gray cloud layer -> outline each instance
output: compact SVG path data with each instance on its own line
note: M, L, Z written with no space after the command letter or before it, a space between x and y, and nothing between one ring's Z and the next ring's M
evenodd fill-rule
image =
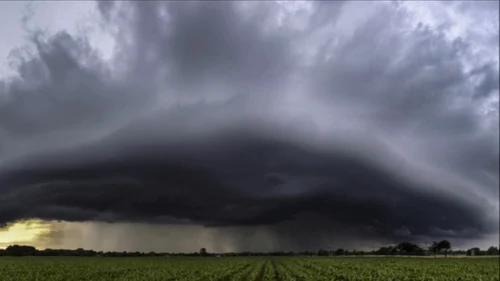
M373 3L373 12L361 15L355 3L316 2L294 14L275 3L180 3L168 2L114 3L105 1L98 4L105 25L114 32L118 45L113 62L103 62L83 37L75 37L63 32L55 35L33 34L34 55L17 61L20 76L0 90L0 223L35 217L50 220L200 224L210 226L266 226L302 245L310 245L300 229L306 228L320 236L326 233L355 233L360 237L394 240L430 237L475 238L498 232L498 98L498 62L471 64L473 45L465 39L447 40L444 30L434 30L422 25L413 28L408 20L411 15L398 5ZM312 219L300 219L305 213Z

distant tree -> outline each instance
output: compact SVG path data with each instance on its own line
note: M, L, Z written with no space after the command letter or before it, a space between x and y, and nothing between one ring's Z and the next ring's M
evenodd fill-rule
M30 256L38 254L36 248L32 246L16 245L10 245L12 246L8 246L5 250L6 255L13 256Z
M335 255L340 256L340 255L344 255L345 254L345 250L341 248L340 248L335 251Z
M395 255L399 254L399 249L395 246L389 246L388 248L390 256L391 255Z
M451 248L451 244L450 242L446 240L441 240L437 245L438 252L439 251L444 250L445 254L445 257L447 257L448 252Z
M319 251L318 249L317 255L320 256L328 256L328 254L329 254L327 250L321 249Z
M469 249L466 251L466 255L468 256L479 255L481 251L480 252L480 248L476 247Z
M200 256L207 256L208 254L207 255L207 250L205 248L201 248L199 252Z
M382 247L375 251L375 254L380 255L392 255L397 254L398 250L397 251L397 247L391 246L387 246L389 247Z
M387 247L380 247L376 252L375 250L375 254L380 255L388 255L389 253L389 248Z
M418 246L418 245L408 242L402 242L396 247L400 253L406 254L410 255L421 254L423 253L423 249Z
M486 252L487 255L499 255L499 249L497 247L491 246L491 248L490 246Z

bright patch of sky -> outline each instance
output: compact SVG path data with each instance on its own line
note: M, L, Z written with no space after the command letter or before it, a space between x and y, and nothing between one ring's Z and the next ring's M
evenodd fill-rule
M13 75L16 73L11 67L11 55L15 54L14 50L25 47L30 45L27 37L30 31L40 30L50 35L63 30L73 35L79 34L85 32L90 42L90 45L99 50L101 56L106 59L111 58L114 46L114 40L102 30L99 27L99 20L95 2L89 1L7 1L0 4L2 12L0 18L0 25L10 27L8 28L0 28L0 65L0 78Z

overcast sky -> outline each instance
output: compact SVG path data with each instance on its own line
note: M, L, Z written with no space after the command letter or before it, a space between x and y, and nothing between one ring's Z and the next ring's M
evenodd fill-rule
M52 229L32 242L40 246L127 250L195 251L204 246L210 251L293 250L345 247L367 248L406 240L420 243L447 238L457 247L499 244L499 2L243 2L55 2L0 2L0 221L6 227L20 220L41 219Z

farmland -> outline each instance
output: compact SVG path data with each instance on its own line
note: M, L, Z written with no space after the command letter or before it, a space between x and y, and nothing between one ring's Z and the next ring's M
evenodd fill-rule
M296 280L443 280L450 281L454 280L487 281L499 280L499 258L428 258L344 257L323 258L317 257L261 257L203 258L172 258L166 257L122 258L88 257L1 257L0 262L0 280L4 281L45 280L127 280L131 281L140 280L226 280L230 281L245 280L287 281Z

